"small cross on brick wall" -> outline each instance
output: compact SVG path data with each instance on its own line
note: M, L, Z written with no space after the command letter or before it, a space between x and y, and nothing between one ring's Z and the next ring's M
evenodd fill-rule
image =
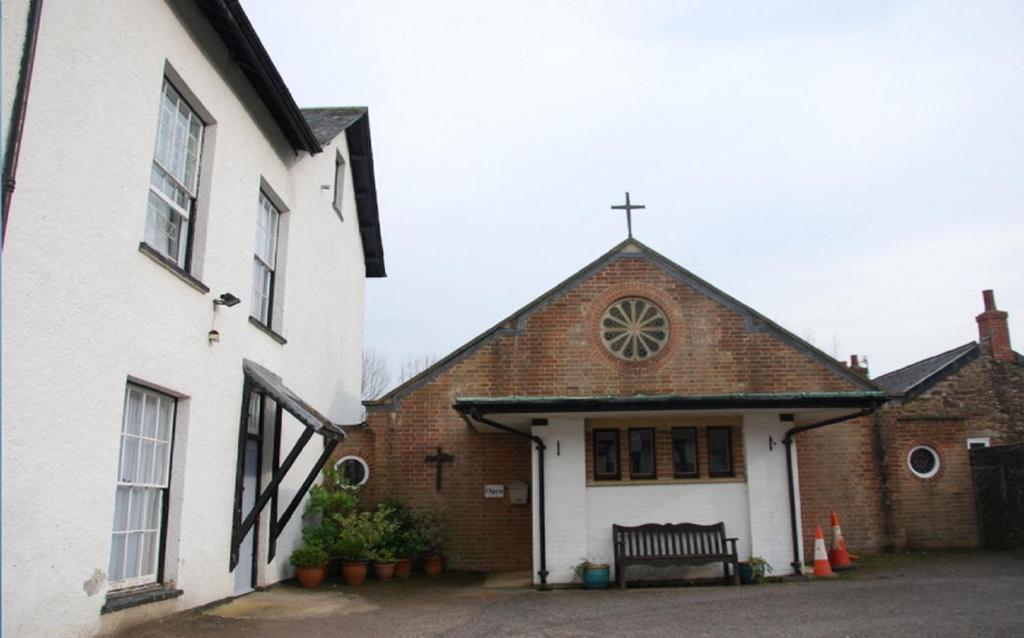
M436 454L425 456L425 463L436 463L436 491L440 492L442 488L442 469L444 463L453 463L455 456L442 452L442 447L438 445Z

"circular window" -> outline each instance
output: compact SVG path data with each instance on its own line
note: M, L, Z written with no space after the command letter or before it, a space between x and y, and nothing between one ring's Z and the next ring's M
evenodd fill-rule
M938 472L940 465L940 459L938 453L930 447L926 446L917 446L911 450L908 456L908 464L911 471L917 476L921 478L931 478Z
M342 458L335 464L335 468L339 470L342 476L350 486L361 486L367 482L369 475L369 469L367 464L362 458L355 456L347 456Z
M652 357L665 348L668 338L669 325L665 314L660 307L646 299L635 297L628 297L616 301L606 309L601 320L601 337L603 345L612 355L627 361L641 361Z

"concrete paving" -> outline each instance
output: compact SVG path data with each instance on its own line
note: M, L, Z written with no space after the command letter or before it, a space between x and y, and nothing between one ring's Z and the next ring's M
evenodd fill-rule
M419 575L405 582L372 583L356 588L331 583L312 593L287 584L247 596L217 608L183 614L124 633L141 638L321 636L439 636L496 638L506 636L915 636L1024 636L1024 553L964 553L960 554L917 554L866 560L863 568L835 580L778 583L741 587L707 586L595 591L571 589L542 592L511 586L492 586L503 579L492 579L490 588L483 577L454 574L431 579ZM521 573L506 582L522 581Z

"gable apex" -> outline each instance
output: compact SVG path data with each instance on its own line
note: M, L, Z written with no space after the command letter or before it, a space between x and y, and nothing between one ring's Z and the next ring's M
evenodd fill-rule
M813 361L820 364L857 388L873 391L881 390L876 384L850 370L827 354L769 319L760 313L717 288L635 238L630 237L617 244L592 262L462 346L376 400L364 401L364 405L373 410L396 409L402 398L430 381L498 336L505 334L522 334L527 319L574 288L580 283L615 262L626 259L640 259L652 264L677 280L719 304L735 312L743 318L748 330L755 332L768 332Z

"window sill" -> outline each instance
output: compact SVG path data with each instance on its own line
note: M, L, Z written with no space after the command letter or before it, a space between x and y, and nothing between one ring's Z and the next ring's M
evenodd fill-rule
M651 479L621 480L616 481L610 480L599 480L587 479L586 487L611 487L634 486L671 485L706 484L717 484L740 483L746 482L744 478L731 477L715 478L702 477L702 478L679 479L673 478Z
M210 288L164 255L144 242L140 242L139 247L139 251L152 259L177 277L196 290L204 294L209 292Z
M282 345L286 345L287 341L284 337L273 330L254 317L250 316L249 319L249 323L271 338L275 341Z
M109 593L100 613L105 614L146 604L174 598L183 595L183 590L170 588L160 584L154 584L129 589L118 592Z

